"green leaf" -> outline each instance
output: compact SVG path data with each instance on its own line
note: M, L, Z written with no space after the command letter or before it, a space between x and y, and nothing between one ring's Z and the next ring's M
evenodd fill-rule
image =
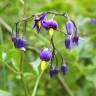
M39 58L34 61L29 63L32 65L32 66L37 75L39 74L39 72L38 68L40 64L41 60Z

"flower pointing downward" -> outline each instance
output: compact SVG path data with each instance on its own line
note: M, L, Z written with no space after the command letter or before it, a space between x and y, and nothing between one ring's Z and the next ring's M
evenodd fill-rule
M35 18L34 21L34 25L31 27L34 28L36 27L38 33L39 31L40 33L41 25L42 27L41 23L44 19L46 17L46 13L44 12L43 12L40 17Z

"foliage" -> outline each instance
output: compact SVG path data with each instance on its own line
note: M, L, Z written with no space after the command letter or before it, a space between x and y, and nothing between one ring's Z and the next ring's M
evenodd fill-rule
M34 29L33 31L32 29L33 21L30 21L30 23L28 23L26 36L29 45L27 50L23 55L23 77L26 84L26 86L27 90L30 95L29 96L33 93L35 94L31 96L67 96L71 96L70 91L75 95L72 96L96 96L96 43L96 34L96 30L95 26L88 22L91 18L95 18L96 14L96 7L95 9L96 0L43 0L0 0L0 96L24 96L24 86L23 82L20 77L19 70L21 54L20 50L15 49L11 40L10 31L6 26L8 25L2 25L1 21L2 19L9 25L13 28L15 23L17 22L18 18L22 19L24 17L28 17L32 15L33 14L45 11L51 11L49 10L60 12L67 12L70 16L75 21L77 25L80 30L81 41L79 46L70 51L68 50L64 47L62 47L64 43L64 39L65 37L58 32L54 34L55 44L59 51L61 51L65 59L68 66L68 71L66 77L59 73L59 80L57 76L57 78L50 78L49 75L48 70L43 73L40 69L40 60L38 56L38 53L41 48L45 46L48 46L49 42L49 40L48 33L43 29L41 30L41 34L37 34ZM65 31L64 26L64 22L65 22L62 17L55 17L55 19L59 24L59 28ZM21 32L23 32L23 27L20 28ZM36 91L36 95L33 91L33 88ZM61 84L63 80L64 86L61 85ZM51 16L47 17L51 19ZM38 87L37 92L36 90Z

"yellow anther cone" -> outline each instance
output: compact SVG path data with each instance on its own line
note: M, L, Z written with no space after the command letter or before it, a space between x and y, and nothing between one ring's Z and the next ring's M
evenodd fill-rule
M41 61L41 71L44 71L45 70L47 66L47 62L45 61Z
M39 28L41 28L41 22L39 20L37 23Z
M52 38L54 31L51 27L49 30L49 34Z

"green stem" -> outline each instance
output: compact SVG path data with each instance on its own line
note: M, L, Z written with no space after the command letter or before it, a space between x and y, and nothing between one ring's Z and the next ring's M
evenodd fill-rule
M57 79L62 86L65 90L69 96L74 96L72 92L64 80L65 79L62 79L60 75L57 75Z
M44 72L43 70L40 75L39 75L35 84L35 87L34 88L31 96L36 96L38 86L41 78Z
M24 88L25 96L29 96L28 90L24 80L23 71L23 59L24 53L23 55L24 51L21 51L21 55L20 64L20 74L22 82Z

